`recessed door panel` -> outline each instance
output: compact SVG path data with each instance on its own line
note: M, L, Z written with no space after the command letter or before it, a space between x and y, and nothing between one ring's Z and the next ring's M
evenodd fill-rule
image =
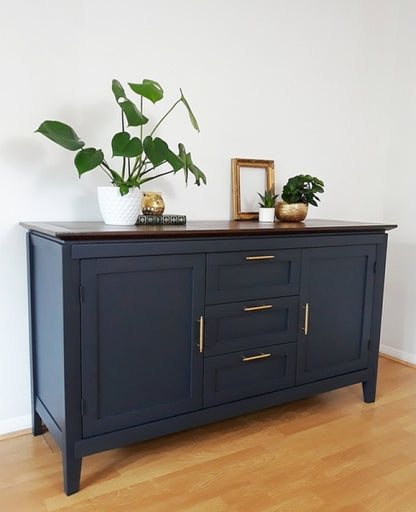
M82 307L82 373L84 410L84 435L91 435L137 424L199 408L202 402L201 376L202 372L202 358L197 348L199 332L198 318L203 314L203 280L204 258L198 255L115 258L82 261L83 302Z
M347 246L304 250L302 262L302 278L300 296L300 324L297 378L298 383L308 382L360 369L366 368L370 335L374 280L375 246Z

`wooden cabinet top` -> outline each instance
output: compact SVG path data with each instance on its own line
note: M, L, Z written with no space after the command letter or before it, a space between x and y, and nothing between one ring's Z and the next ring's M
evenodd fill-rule
M54 237L60 240L76 241L89 240L103 240L134 239L143 240L155 238L173 239L178 238L251 236L276 236L316 234L365 233L378 233L397 228L395 224L383 224L330 220L308 219L302 222L276 222L272 224L262 223L255 221L189 221L184 225L132 226L117 226L107 225L102 222L23 222L19 224L30 231Z

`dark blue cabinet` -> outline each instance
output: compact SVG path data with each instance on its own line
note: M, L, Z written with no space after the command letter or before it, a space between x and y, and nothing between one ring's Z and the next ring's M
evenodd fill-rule
M62 451L65 493L71 494L79 490L82 458L88 455L246 413L355 383L362 383L365 402L375 401L387 231L396 226L328 221L309 221L302 223L277 223L267 227L254 222L201 222L178 226L117 228L97 223L23 223L27 230L32 389L33 433L39 436L45 424Z
M302 328L298 340L298 354L297 383L305 383L366 368L368 364L369 348L371 341L371 326L375 276L376 248L373 244L309 249L303 250L302 263L302 282L300 291L301 317Z
M84 413L83 420L83 435L87 437L187 412L202 407L202 359L195 348L199 342L199 320L204 311L204 269L205 257L201 255L160 255L129 258L109 258L81 260L81 277L82 295L81 310L82 392Z

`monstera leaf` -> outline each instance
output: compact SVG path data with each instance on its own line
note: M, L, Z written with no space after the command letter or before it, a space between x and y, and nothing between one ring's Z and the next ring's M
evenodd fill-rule
M75 165L78 171L79 176L97 167L102 163L104 159L104 155L102 150L98 150L94 148L85 148L78 152L74 160Z
M131 138L130 134L127 132L122 132L115 134L112 140L112 144L113 156L121 156L130 158L132 157L136 157L142 154L143 150L143 146L141 140L136 137Z
M77 135L73 129L68 125L58 121L48 120L42 123L36 131L37 132L42 134L54 142L67 149L73 151L82 148L85 144Z

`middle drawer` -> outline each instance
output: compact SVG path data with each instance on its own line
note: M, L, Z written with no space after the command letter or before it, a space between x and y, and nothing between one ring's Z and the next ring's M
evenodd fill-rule
M299 301L297 296L291 296L261 300L256 300L209 306L205 307L205 345L204 352L205 356L217 355L247 349L296 341L298 320Z

